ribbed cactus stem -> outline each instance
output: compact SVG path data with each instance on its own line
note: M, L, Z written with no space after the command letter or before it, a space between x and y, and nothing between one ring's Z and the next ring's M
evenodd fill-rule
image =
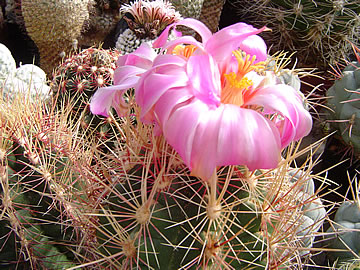
M203 2L203 4L199 20L202 21L214 34L218 29L221 14L225 0L207 0Z

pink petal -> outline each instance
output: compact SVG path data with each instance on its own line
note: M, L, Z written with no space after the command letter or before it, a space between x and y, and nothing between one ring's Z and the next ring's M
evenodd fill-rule
M158 54L146 43L142 43L139 48L136 49L133 53L125 55L119 57L117 61L117 64L119 67L127 65L136 66L141 68L146 69L150 68L152 66L152 62Z
M187 73L191 82L193 90L193 94L199 99L209 105L212 104L216 106L220 105L220 94L221 90L220 79L220 73L217 64L210 55L196 55L189 58L187 66Z
M253 26L243 23L238 23L222 29L214 34L206 43L205 47L206 51L212 55L218 63L227 62L232 53L232 51L238 49L244 41L246 39L252 36L260 33L266 29L266 27L259 29L253 27ZM259 55L258 58L262 58L265 52L266 53L266 46L263 53L263 47L264 43L262 41L260 45L254 44L251 45L259 48L251 52L258 51ZM248 45L251 40L243 44L244 49L249 49ZM256 38L256 40L252 39L254 41L259 42L260 39Z
M187 77L185 72L174 75L168 75L152 73L149 72L142 77L136 89L136 102L140 105L141 109L141 115L142 117L149 112L154 105L163 94L167 91L172 88L182 87L187 84Z
M164 50L168 50L170 53L177 45L182 44L193 45L197 47L198 49L197 53L201 52L205 53L204 49L203 44L199 42L194 38L191 36L184 36L168 42L162 47Z
M265 61L267 58L267 47L264 41L261 37L256 35L252 35L243 40L239 45L239 48L243 51L250 55L255 55L256 57L255 63L262 61Z
M107 117L109 116L109 112L111 107L115 107L115 109L119 106L123 106L123 99L118 97L115 99L117 92L120 96L125 90L130 88L134 86L138 81L138 77L130 77L125 80L121 85L116 85L107 87L99 88L91 98L90 103L90 111L94 114L101 115Z
M280 135L275 125L270 121L255 111L238 107L230 104L225 104L223 110L220 128L218 138L218 150L217 155L218 161L218 165L246 165L250 170L261 169L267 169L276 167L280 157Z
M302 99L295 89L287 85L280 84L262 87L256 93L245 105L256 105L263 106L267 110L278 112L285 118L285 122L283 123L281 136L282 146L283 147L287 146L291 141L297 140L307 135L310 131L312 127L312 119L310 113L304 108Z
M169 31L174 27L178 25L181 25L186 26L194 30L200 35L202 39L202 43L204 43L210 38L212 34L210 30L201 22L197 20L190 18L186 18L168 26L165 29L158 38L153 44L154 49L155 48L159 48L164 46L167 41L169 35Z
M243 109L233 105L222 105L216 109L210 109L207 105L197 99L178 106L171 114L169 120L164 122L164 134L166 138L183 159L186 164L192 170L192 174L200 177L205 180L210 178L216 166L233 165L247 165L251 171L260 168L271 168L276 167L280 156L280 143L279 134L274 124L255 111L247 109Z
M114 73L114 85L119 85L120 85L124 82L125 82L130 78L137 77L138 79L138 76L146 71L145 69L134 66L121 66L117 68ZM119 90L121 87L119 86Z

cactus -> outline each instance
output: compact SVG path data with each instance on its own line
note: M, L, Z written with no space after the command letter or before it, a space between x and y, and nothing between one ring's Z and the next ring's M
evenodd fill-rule
M161 138L157 138L152 135L152 127L143 126L139 121L137 127L123 128L124 136L127 141L126 145L113 150L114 155L103 158L99 167L107 173L106 182L101 177L93 179L107 184L108 196L102 205L98 235L103 251L115 268L130 269L152 268L157 269L222 269L274 269L290 267L301 267L300 258L310 252L314 238L326 215L324 208L314 189L310 173L311 167L298 169L290 168L291 155L281 163L276 170L260 170L251 173L242 167L234 166L220 168L217 173L218 182L217 186L212 186L192 176L175 151ZM125 123L132 121L129 114ZM105 164L112 164L109 169ZM140 140L145 144L139 145ZM137 107L134 112L139 113Z
M8 77L12 77L15 72L16 68L16 63L9 49L4 45L0 43L0 84L4 82Z
M190 18L199 19L200 17L201 11L203 4L204 0L189 1L183 0L170 0L171 4L174 6L175 10L179 12L183 18Z
M201 10L201 14L199 20L203 22L214 34L218 29L220 18L221 13L225 2L224 0L208 0L204 2Z
M79 120L83 130L102 138L111 138L113 136L111 125L112 120L100 116L96 116L91 113L89 109L89 101L91 97L99 87L103 87L112 85L114 72L119 54L116 50L107 50L99 48L94 48L90 47L68 58L59 66L55 69L51 86L54 101L60 110L64 104L72 104L72 113L70 117L75 121Z
M64 1L54 0L23 0L21 3L21 9L24 20L27 33L35 43L39 50L40 56L40 66L47 74L51 74L53 68L59 64L64 53L67 54L73 49L74 45L81 33L84 24L89 18L89 9L93 4L93 0L68 0Z
M340 79L336 80L333 86L328 89L327 94L328 99L327 104L331 110L328 114L330 124L335 129L339 130L338 134L345 143L345 144L349 146L352 152L357 156L360 150L360 127L358 123L360 115L359 114L359 102L360 80L360 62L351 62L342 72Z
M358 172L351 178L349 172L347 176L349 184L349 188L346 193L344 200L339 206L335 214L333 221L332 220L326 234L326 241L324 241L323 245L327 250L326 254L328 260L332 265L338 267L335 269L359 269L360 255L360 247L359 243L360 235L360 196L359 189ZM349 193L352 198L349 198Z
M174 8L170 2L158 0L152 2L148 0L138 0L129 5L123 5L120 10L124 16L123 17L130 27L120 34L116 42L116 48L124 54L133 52L139 47L142 42L152 42L158 37L165 28L168 25L179 20L181 16Z
M357 42L359 38L360 16L360 8L357 1L333 1L321 0L313 1L303 0L299 1L285 0L270 1L262 0L255 1L238 1L237 4L239 14L250 20L254 24L258 26L267 26L273 31L266 36L271 40L275 51L282 50L289 50L298 52L296 56L302 65L316 66L322 69L330 64L337 62L351 53L351 46L348 41Z
M0 86L1 94L12 98L19 92L28 92L32 96L39 96L43 99L49 98L49 87L46 82L46 75L44 71L35 65L31 64L27 64L23 65L16 69L15 61L12 56L10 52L4 45L0 44L0 47L2 55L1 60L4 63L1 65L0 76Z
M56 112L49 107L49 103L38 97L30 97L21 92L12 99L0 98L0 161L2 206L1 217L1 246L0 251L1 265L11 269L19 267L23 269L64 269L82 263L81 256L91 257L86 252L86 246L91 244L93 240L90 233L92 228L91 217L80 216L80 213L85 212L91 207L93 211L96 206L94 195L92 191L96 183L88 183L80 175L78 168L87 166L91 160L91 149L84 146L84 142L76 134L76 125L70 126L66 116L69 112L69 107L64 107L61 113Z
M360 253L360 244L359 246L360 232L359 233L360 225L359 226L360 219L360 209L357 201L344 201L341 205L336 212L333 224L327 231L330 235L330 243L327 245L332 249L338 250L336 251L329 251L328 256L334 261L338 259L343 262L350 259L359 259ZM333 232L337 232L335 236Z

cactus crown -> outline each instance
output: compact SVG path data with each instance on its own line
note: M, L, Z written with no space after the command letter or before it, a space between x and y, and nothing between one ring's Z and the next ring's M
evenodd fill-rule
M148 37L152 39L156 38L164 29L168 25L179 20L181 16L174 8L172 4L167 1L159 0L154 1L142 0L138 0L130 4L123 5L120 9L131 30L135 33L138 38L143 38Z

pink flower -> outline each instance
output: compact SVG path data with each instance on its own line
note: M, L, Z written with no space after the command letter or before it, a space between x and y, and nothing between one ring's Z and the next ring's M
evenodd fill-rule
M277 166L282 148L308 134L312 125L311 115L303 106L303 101L299 93L289 85L277 84L274 74L257 74L267 56L266 46L263 39L256 35L266 29L257 29L242 22L225 28L214 34L199 21L192 19L185 19L166 28L154 44L154 46L163 48L167 52L152 58L143 58L153 62L151 68L147 65L136 79L135 90L136 100L141 108L141 117L143 121L157 123L168 142L179 154L195 176L201 177L205 181L210 178L217 166L234 165L246 165L250 170L272 168ZM176 25L188 26L198 32L202 39L201 43L189 36L180 37L172 41L167 41L169 31ZM131 70L135 67L130 64L122 68ZM139 70L138 63L134 65ZM104 102L107 106L111 102Z
M199 33L202 39L201 43L189 36L181 37L173 41L166 41L168 32L172 26L168 27L153 45L167 49L167 54L158 56L154 60L152 69L142 75L136 89L136 99L142 110L142 117L154 121L159 124L167 140L181 156L194 175L198 176L205 180L210 178L216 166L231 165L245 165L251 170L277 167L282 148L308 134L312 125L311 116L303 106L303 99L292 87L277 83L274 77L257 75L256 71L267 56L265 43L257 34L265 29L257 29L241 22L221 30L213 35L203 24L192 19L186 19L176 24L191 27Z

